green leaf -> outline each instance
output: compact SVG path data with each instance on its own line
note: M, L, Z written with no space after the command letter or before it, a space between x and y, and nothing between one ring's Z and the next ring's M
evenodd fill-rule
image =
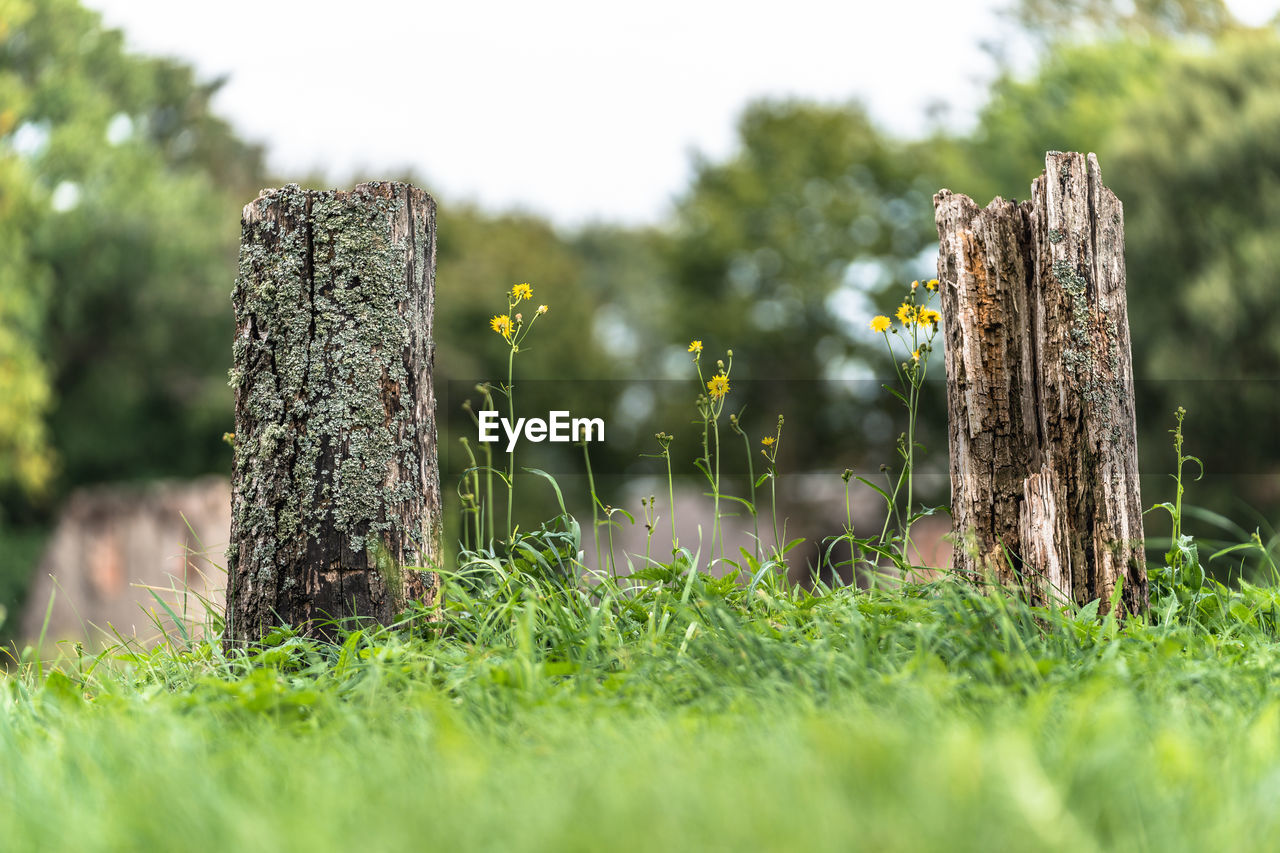
M540 469L527 467L522 467L522 470L543 478L549 482L553 489L562 515L568 515L560 488L554 477L545 471Z
M861 476L855 476L856 480L874 490L883 497L887 504L892 505L893 499L885 490Z
M620 507L612 507L610 512L622 515L633 525L635 524L635 518L630 512Z
M1096 621L1100 604L1100 599L1095 599L1090 602L1079 609L1075 616L1073 621L1081 624Z
M52 670L45 681L41 696L51 700L56 704L79 704L83 702L83 688L59 670Z
M748 500L731 495L721 494L720 497L721 501L735 502L744 506L752 516L755 516L757 511L754 505L750 502Z

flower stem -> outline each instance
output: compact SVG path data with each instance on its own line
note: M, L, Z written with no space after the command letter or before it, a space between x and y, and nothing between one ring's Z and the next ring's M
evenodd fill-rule
M515 481L515 453L514 446L508 452L509 460L507 498L507 535L509 539L512 535L513 525L513 504ZM515 424L514 405L513 372L514 358L516 348L513 343L509 351L507 393L510 423Z
M669 492L669 509L671 525L672 539L672 553L674 554L679 549L676 527L676 510L674 496L673 477L670 452L669 446L662 449L666 464L667 477Z
M752 450L750 439L746 432L737 421L731 421L735 430L742 436L746 453L748 471L749 505L753 521L753 529L755 546L754 550L756 559L758 563L762 561L763 557L760 544L758 514L756 507L756 490L754 474Z
M495 524L494 490L493 479L493 454L490 442L485 442L482 447L485 458L486 486L486 498L487 506L486 519L488 530L488 539L491 545L496 537ZM493 398L489 387L486 383L484 393L486 410L494 410Z
M724 556L723 533L721 526L719 509L720 499L720 447L718 417L719 412L713 421L715 453L715 473L713 485L713 507L714 513L713 536L713 548L718 540L721 560Z

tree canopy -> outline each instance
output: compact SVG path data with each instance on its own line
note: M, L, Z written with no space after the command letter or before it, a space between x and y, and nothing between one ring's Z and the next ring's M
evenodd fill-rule
M888 372L869 317L889 312L909 280L933 275L932 194L943 185L978 198L1023 196L1049 149L1096 151L1108 182L1126 204L1133 346L1140 382L1140 415L1152 423L1176 404L1237 452L1261 456L1273 449L1242 411L1273 417L1269 378L1280 365L1280 345L1274 335L1275 176L1280 173L1279 43L1274 31L1240 27L1219 0L1083 1L1063 5L1027 0L1014 6L1014 19L1038 40L1039 58L1029 72L1002 70L971 132L929 127L905 140L880 129L861 105L778 100L754 103L740 117L736 151L724 160L698 159L672 219L647 229L594 226L569 234L532 215L488 212L439 200L439 384L503 376L500 348L482 345L506 288L528 280L551 309L543 334L522 358L526 377L584 380L687 378L686 344L700 338L712 357L733 348L738 406L765 426L781 411L790 414L786 464L797 467L856 464L872 438L890 438L876 375ZM0 303L0 503L15 518L79 483L228 469L230 309L240 208L261 186L284 181L266 175L260 147L243 141L209 106L219 81L200 81L184 62L137 56L75 0L0 0ZM572 387L592 404L619 405L626 383L601 381ZM1222 383L1173 381L1233 379L1238 405L1221 405ZM1164 432L1153 428L1140 444L1159 454Z
M698 162L692 184L679 203L673 239L666 254L671 280L673 309L667 339L705 339L713 356L732 347L737 375L761 384L744 385L746 405L767 430L778 413L790 415L788 448L799 448L792 461L808 466L843 458L850 464L861 444L861 422L878 387L870 366L880 361L883 342L866 327L873 314L889 309L911 279L931 276L930 247L935 243L931 199L937 183L937 160L929 143L896 141L879 129L860 104L822 105L791 101L762 101L748 108L739 122L739 151L724 163Z
M223 373L230 330L227 296L236 251L238 206L263 172L259 148L245 143L209 107L218 83L197 83L190 67L177 61L139 57L124 51L122 36L72 0L7 0L0 8L0 230L10 250L3 254L0 348L5 354L0 393L15 403L0 420L0 489L33 497L60 483L193 473L224 466L226 453L219 441L230 400Z
M1143 448L1148 470L1160 470L1168 452L1164 438L1173 410L1182 405L1192 412L1188 423L1211 473L1236 475L1266 470L1280 448L1270 428L1258 428L1280 416L1272 381L1280 371L1280 342L1272 332L1280 316L1277 227L1280 201L1275 193L1280 167L1280 45L1274 31L1234 29L1206 47L1156 41L1137 44L1129 40L1062 46L1030 80L1000 79L971 139L961 142L962 178L950 186L985 202L994 194L1024 196L1048 149L1097 152L1104 176L1124 204L1130 317ZM1231 490L1263 506L1276 499L1263 477L1234 481Z

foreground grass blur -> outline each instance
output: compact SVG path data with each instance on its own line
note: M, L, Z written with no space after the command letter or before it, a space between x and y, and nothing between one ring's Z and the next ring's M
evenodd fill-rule
M54 669L31 659L0 682L0 786L6 793L0 830L8 849L415 849L441 845L471 849L1096 849L1219 849L1261 846L1280 829L1280 650L1276 588L1206 586L1181 604L1174 595L1156 602L1151 617L1119 624L1089 608L1075 614L1031 610L1003 593L980 594L949 581L880 591L751 589L705 577L627 588L607 579L589 591L512 572L496 579L452 578L444 621L348 635L336 645L275 633L259 651L226 656L219 645L179 638L147 652L119 647L91 660L70 652Z

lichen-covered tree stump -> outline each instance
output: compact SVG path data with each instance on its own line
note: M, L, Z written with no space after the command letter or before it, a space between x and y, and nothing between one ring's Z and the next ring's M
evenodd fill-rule
M228 644L252 643L276 625L288 624L308 635L329 636L336 620L360 617L387 623L413 600L435 602L440 587L436 573L418 568L438 565L441 554L441 512L432 375L435 256L435 203L425 192L402 183L359 184L352 192L306 191L295 185L264 192L243 210L239 273L233 295L236 329L232 383L235 390L235 442L226 635Z
M1124 578L1122 606L1131 613L1146 610L1147 594L1137 457L1132 365L1126 303L1122 205L1102 181L1095 155L1049 152L1045 171L1032 185L1031 200L1020 204L998 198L981 211L970 198L943 190L935 196L947 376L955 568L976 579L993 574L1001 583L1019 586L1037 603L1102 601L1104 611L1120 578Z

